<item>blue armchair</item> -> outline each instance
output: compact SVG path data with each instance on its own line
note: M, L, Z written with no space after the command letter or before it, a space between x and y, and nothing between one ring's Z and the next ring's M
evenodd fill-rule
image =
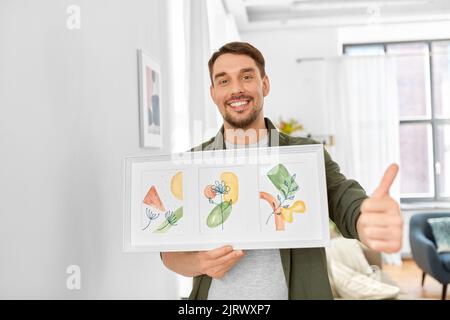
M423 271L422 278L422 287L424 284L425 276L428 274L434 278L443 285L442 300L445 300L446 296L447 285L450 283L450 253L444 253L438 254L433 233L427 219L441 217L450 217L450 213L425 213L421 214L416 214L410 218L410 226L409 239L413 258L417 264Z

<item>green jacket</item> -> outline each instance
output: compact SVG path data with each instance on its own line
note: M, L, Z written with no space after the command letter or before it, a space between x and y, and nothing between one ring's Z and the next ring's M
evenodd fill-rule
M289 299L333 299L328 277L325 248L296 248L294 249L280 249L282 264L289 292ZM326 170L326 177L329 211L329 216L339 229L344 237L358 239L356 228L356 222L360 212L361 203L367 196L363 188L355 180L349 180L341 173L338 164L333 161L327 151L324 148L324 155ZM314 144L320 143L311 139L298 137L292 137L278 131L271 121L265 117L266 127L269 133L269 146L280 146ZM201 275L194 278L192 291L189 298L202 300L207 298L212 278L206 275ZM200 151L226 149L223 136L224 130L223 126L217 135L204 143L190 150L192 151Z

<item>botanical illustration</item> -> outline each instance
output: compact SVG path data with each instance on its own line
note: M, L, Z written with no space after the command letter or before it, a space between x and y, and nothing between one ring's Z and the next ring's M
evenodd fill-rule
M267 176L274 186L280 193L276 195L276 199L271 193L260 191L260 199L266 200L270 206L272 210L267 217L265 224L268 224L272 216L274 217L275 227L277 231L285 231L285 223L292 223L294 220L294 213L304 213L306 209L304 201L298 200L295 201L295 196L300 187L295 180L296 178L296 174L291 175L283 164L278 164L271 169L267 174Z
M214 184L208 185L204 188L204 196L208 199L209 203L214 205L214 207L207 217L206 225L210 228L217 228L220 224L222 231L224 228L224 223L231 214L233 205L238 201L239 185L237 176L231 172L223 172L220 176L220 180L216 180Z
M171 208L166 209L158 193L156 185L152 185L143 200L143 203L147 205L145 214L147 219L146 224L142 229L143 230L148 229L150 225L154 224L158 218L164 214L164 219L153 233L166 233L171 228L177 225L178 221L183 217L183 208L182 206L173 211ZM182 172L178 172L171 178L170 188L172 195L179 200L183 200L183 181Z

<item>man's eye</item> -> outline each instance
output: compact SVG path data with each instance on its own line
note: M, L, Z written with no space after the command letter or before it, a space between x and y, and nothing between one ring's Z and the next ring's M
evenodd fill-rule
M222 85L224 85L228 83L228 80L224 79L223 80L219 80L219 84Z
M246 75L242 77L244 78L242 79L247 80L251 80L253 77L250 75Z

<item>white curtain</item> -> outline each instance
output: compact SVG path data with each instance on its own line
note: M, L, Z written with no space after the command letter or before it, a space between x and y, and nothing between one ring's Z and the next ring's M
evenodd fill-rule
M171 21L170 20L171 30L172 62L173 68L172 77L174 85L171 125L172 139L172 152L182 152L196 145L209 138L210 132L216 132L218 128L217 111L209 96L209 75L207 63L211 53L207 0L170 0L169 4Z
M240 41L240 37L235 20L234 16L228 12L224 6L222 0L208 0L207 2L208 20L209 30L210 48L211 52L216 50L226 43L233 41Z
M240 39L234 19L227 11L220 0L171 0L172 22L172 46L174 71L173 75L174 83L178 85L174 93L174 101L172 123L172 130L174 134L172 140L172 151L176 152L183 151L208 139L215 134L222 123L222 117L211 99L209 91L210 83L209 72L207 63L212 53L225 43L232 41L236 41Z
M168 2L168 15L170 46L171 76L170 74L172 85L170 119L168 123L170 127L170 134L171 152L177 152L184 151L189 148L190 125L188 74L187 68L189 61L189 48L188 44L190 28L189 27L189 1L170 0Z
M221 0L169 0L171 40L172 79L175 88L172 97L172 104L170 121L172 152L182 152L205 141L215 134L222 123L222 119L211 99L209 91L210 83L208 61L213 51L227 42L239 40L239 36L234 19L226 11ZM180 276L180 296L185 298L191 289L192 279Z
M327 125L329 129L335 135L335 146L330 150L346 176L356 180L365 188L369 195L376 189L388 165L393 162L399 163L399 114L397 100L397 94L396 71L394 62L391 58L383 56L374 56L370 57L347 57L326 61L327 83L326 87L327 105ZM382 256L387 263L400 264L400 254ZM399 176L391 189L391 195L399 201Z
M210 83L208 66L207 64L211 54L209 23L209 14L208 9L210 0L190 0L189 28L190 30L187 45L189 48L189 60L188 64L189 84L189 91L190 95L189 100L191 119L190 127L191 131L191 146L197 145L208 139L218 131L217 112L217 108L212 101L209 92Z

